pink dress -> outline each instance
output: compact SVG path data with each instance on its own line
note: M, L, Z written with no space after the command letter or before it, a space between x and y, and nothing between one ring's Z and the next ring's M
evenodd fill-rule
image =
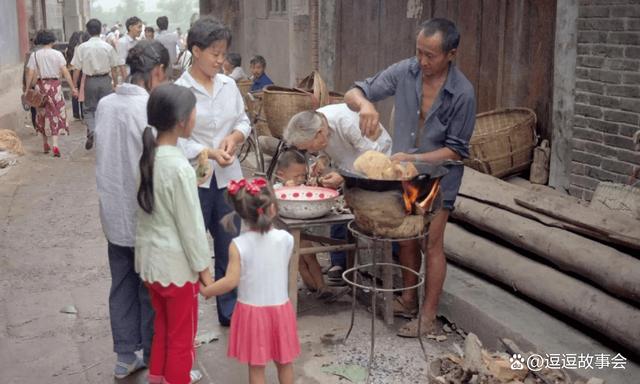
M287 231L272 229L264 234L252 231L245 232L233 240L239 251L241 262L241 273L238 291L238 298L231 321L228 351L228 356L250 365L264 365L272 360L281 364L291 363L300 354L300 346L297 334L296 316L288 296L288 267L293 248L293 238Z

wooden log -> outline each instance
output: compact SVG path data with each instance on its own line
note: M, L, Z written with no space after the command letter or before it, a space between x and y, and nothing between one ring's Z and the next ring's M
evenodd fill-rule
M590 240L566 230L545 225L518 215L459 195L452 216L454 218L469 223L482 230L493 234L518 247L534 253L549 261L563 270L573 272L589 280L614 295L640 304L640 261L631 256L596 241Z
M600 232L588 228L579 226L525 207L514 202L516 197L532 193L527 189L509 183L489 175L484 174L465 166L464 174L459 192L459 195L464 196L496 206L540 222L546 225L561 228L596 239L611 243L620 243ZM575 199L570 197L565 197L567 205L573 206L577 205Z
M584 228L590 231L598 233L610 242L614 242L640 251L640 221L621 215L612 214L608 215L591 208L576 204L567 204L567 201L560 197L545 194L531 193L525 195L521 195L514 198L516 203L530 209L572 224L579 228Z
M562 273L552 268L529 259L512 250L475 235L455 224L449 223L445 232L445 253L450 260L495 279L532 299L549 307L597 331L636 354L640 354L640 310L609 295L577 279Z

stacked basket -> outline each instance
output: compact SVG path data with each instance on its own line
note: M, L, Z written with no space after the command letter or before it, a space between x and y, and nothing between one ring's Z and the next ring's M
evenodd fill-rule
M523 108L507 108L482 113L477 115L475 129L470 142L470 157L465 161L465 165L469 166L481 172L490 174L496 177L501 177L527 170L531 166L533 150L537 143L536 126L536 115L531 109Z
M271 85L264 88L263 103L263 108L272 135L277 138L282 139L283 132L289 121L296 113L306 110L315 109L328 104L339 103L343 102L343 95L336 92L329 92L325 83L318 72L314 71L311 75L301 81L298 88L287 88Z

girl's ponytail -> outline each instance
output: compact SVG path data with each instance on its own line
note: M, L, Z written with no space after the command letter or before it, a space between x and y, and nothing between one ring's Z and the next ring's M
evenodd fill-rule
M140 185L137 196L137 201L142 209L149 214L152 213L154 205L153 182L153 173L156 144L152 126L147 126L144 130L142 139L143 143L143 152L140 161Z
M257 215L256 225L255 223L256 228L260 233L264 233L268 231L272 226L272 217L270 216L268 211L273 203L268 197L264 197L260 199L262 204L256 209Z

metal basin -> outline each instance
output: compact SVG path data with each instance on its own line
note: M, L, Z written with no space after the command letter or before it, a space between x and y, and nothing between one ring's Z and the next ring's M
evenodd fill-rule
M298 219L309 219L318 218L327 215L335 204L339 195L338 191L329 188L301 186L295 187L282 187L275 190L280 215L287 218Z

